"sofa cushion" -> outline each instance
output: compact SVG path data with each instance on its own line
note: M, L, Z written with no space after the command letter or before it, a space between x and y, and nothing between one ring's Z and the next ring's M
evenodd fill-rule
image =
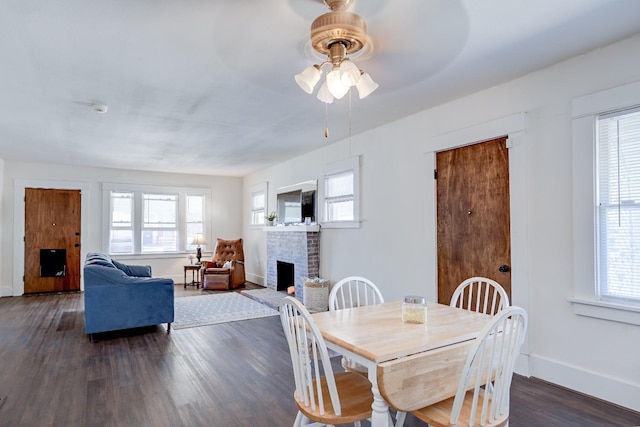
M89 253L86 258L85 265L98 265L115 269L116 267L112 261L109 257L103 254L99 253Z
M129 276L136 277L151 277L151 267L146 265L128 265L120 262L116 260L112 259L112 261L116 268L122 271Z

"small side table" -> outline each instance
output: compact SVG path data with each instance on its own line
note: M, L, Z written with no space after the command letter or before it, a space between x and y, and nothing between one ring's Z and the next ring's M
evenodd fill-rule
M200 282L200 273L201 265L188 264L190 265L184 265L184 288L186 289L187 286L196 286L199 290ZM191 283L187 283L187 271L192 271L192 279Z

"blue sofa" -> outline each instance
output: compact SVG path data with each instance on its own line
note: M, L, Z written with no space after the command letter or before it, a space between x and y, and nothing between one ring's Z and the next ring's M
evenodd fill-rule
M108 256L100 253L89 253L86 258L84 269L85 333L89 334L168 323L168 333L174 318L174 283L172 279L160 278L151 278L151 266L127 265L112 259Z

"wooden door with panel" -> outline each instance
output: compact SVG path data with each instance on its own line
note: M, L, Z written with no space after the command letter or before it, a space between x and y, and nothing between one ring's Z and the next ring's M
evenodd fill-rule
M448 304L456 288L461 282L470 277L479 276L490 278L502 285L511 300L511 289L509 163L506 136L492 140L436 153L437 235L438 303Z
M80 290L80 240L81 218L81 194L79 190L68 190L33 188L25 188L25 233L24 294L33 293L68 291L75 291Z

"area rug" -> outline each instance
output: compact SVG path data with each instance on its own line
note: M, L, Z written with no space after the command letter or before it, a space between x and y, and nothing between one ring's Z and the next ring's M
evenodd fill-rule
M174 302L175 314L175 318L171 328L176 330L236 321L259 318L278 315L278 311L235 292L219 294L176 298Z

